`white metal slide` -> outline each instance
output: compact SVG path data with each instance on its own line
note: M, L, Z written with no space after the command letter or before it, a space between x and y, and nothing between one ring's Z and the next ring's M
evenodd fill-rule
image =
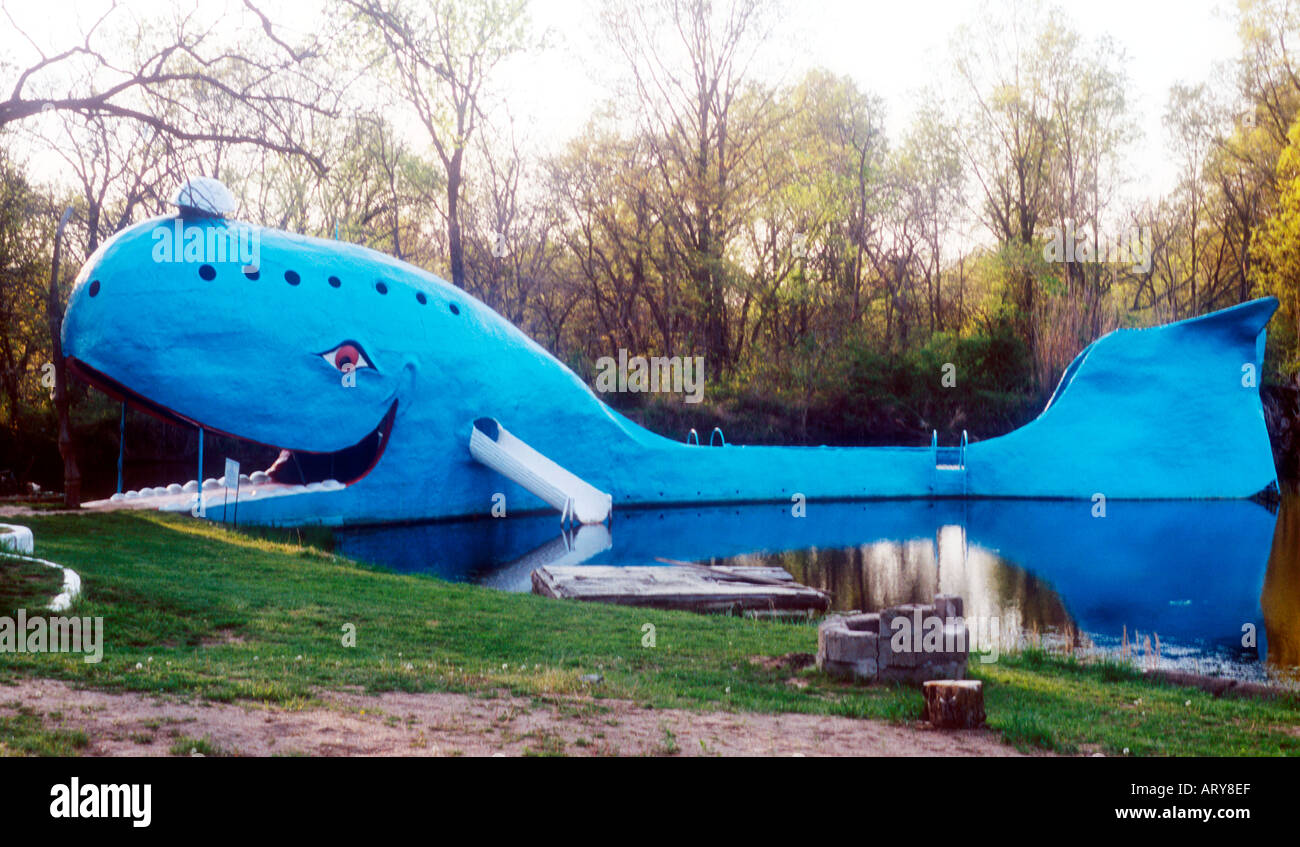
M507 431L493 418L480 418L474 422L469 447L474 458L520 485L561 512L564 519L572 518L583 524L603 523L609 516L612 508L612 496L597 489L537 451Z

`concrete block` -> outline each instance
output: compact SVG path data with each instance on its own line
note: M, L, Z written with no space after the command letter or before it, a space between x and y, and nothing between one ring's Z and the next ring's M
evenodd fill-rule
M819 668L824 666L825 662L829 660L828 645L830 638L827 634L833 631L837 631L842 628L844 619L842 615L829 615L818 625L818 645L816 657L816 663Z
M934 603L937 615L946 622L951 618L959 618L964 617L964 603L961 596L953 594L937 594L934 599Z
M890 666L888 667L879 667L877 675L877 679L882 682L893 682L911 685L919 685L928 679L930 670L924 666L918 667L910 667Z
M866 632L879 633L881 617L879 613L869 613L865 614L855 614L844 618L845 624L849 630L857 632Z
M857 681L893 682L918 686L927 681L939 679L964 680L970 645L969 631L963 622L948 622L947 618L962 619L963 606L961 598L954 595L938 595L935 604L905 604L889 608L879 613L841 613L827 617L818 628L817 666L826 673ZM937 618L941 622L940 642L926 650L925 637L928 623L932 629ZM893 648L896 635L900 640L899 649Z
M876 681L876 664L874 660L863 660L858 662L844 662L830 661L821 666L822 671L835 676L856 681L871 682Z
M943 626L939 651L926 653L925 661L938 662L958 662L965 663L969 655L970 641L969 629L963 623L951 623Z
M877 659L877 649L878 635L870 632L854 632L847 629L835 629L828 632L827 658L833 661L845 661L854 662L869 659L874 663Z
M826 619L818 628L818 641L817 664L822 671L846 678L873 681L877 672L878 634L871 629L872 620L860 620L871 616L858 615L851 618L832 616ZM859 630L850 629L851 622L864 628Z
M935 607L927 604L904 604L884 610L880 615L880 631L878 661L880 667L916 668L923 661L922 640L924 632L924 620L935 615Z

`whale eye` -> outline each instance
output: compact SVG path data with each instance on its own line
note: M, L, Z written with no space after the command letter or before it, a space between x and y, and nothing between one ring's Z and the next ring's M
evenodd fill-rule
M320 354L325 361L339 371L345 371L346 366L351 365L353 371L365 368L374 368L358 343L347 341L330 350Z

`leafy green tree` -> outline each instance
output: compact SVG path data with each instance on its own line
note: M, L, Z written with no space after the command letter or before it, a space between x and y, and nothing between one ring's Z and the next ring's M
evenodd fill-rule
M1257 282L1262 292L1276 296L1281 304L1282 332L1274 334L1273 341L1275 346L1280 342L1286 350L1279 363L1288 373L1300 369L1300 349L1296 346L1300 335L1300 118L1293 123L1288 135L1289 142L1279 156L1276 178L1279 196L1272 215L1263 222L1253 244L1252 252L1257 263Z

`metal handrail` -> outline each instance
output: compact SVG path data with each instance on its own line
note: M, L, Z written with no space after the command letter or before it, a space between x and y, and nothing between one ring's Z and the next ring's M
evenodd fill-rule
M687 444L693 444L697 446L700 444L697 429L691 428L688 434L686 441Z
M962 433L961 454L962 484L963 482L963 498L969 495L969 479L966 458L966 452L969 441L967 431L963 429Z
M727 446L724 435L721 429L715 426L711 433L709 446L715 446L715 436L720 440L720 446Z

